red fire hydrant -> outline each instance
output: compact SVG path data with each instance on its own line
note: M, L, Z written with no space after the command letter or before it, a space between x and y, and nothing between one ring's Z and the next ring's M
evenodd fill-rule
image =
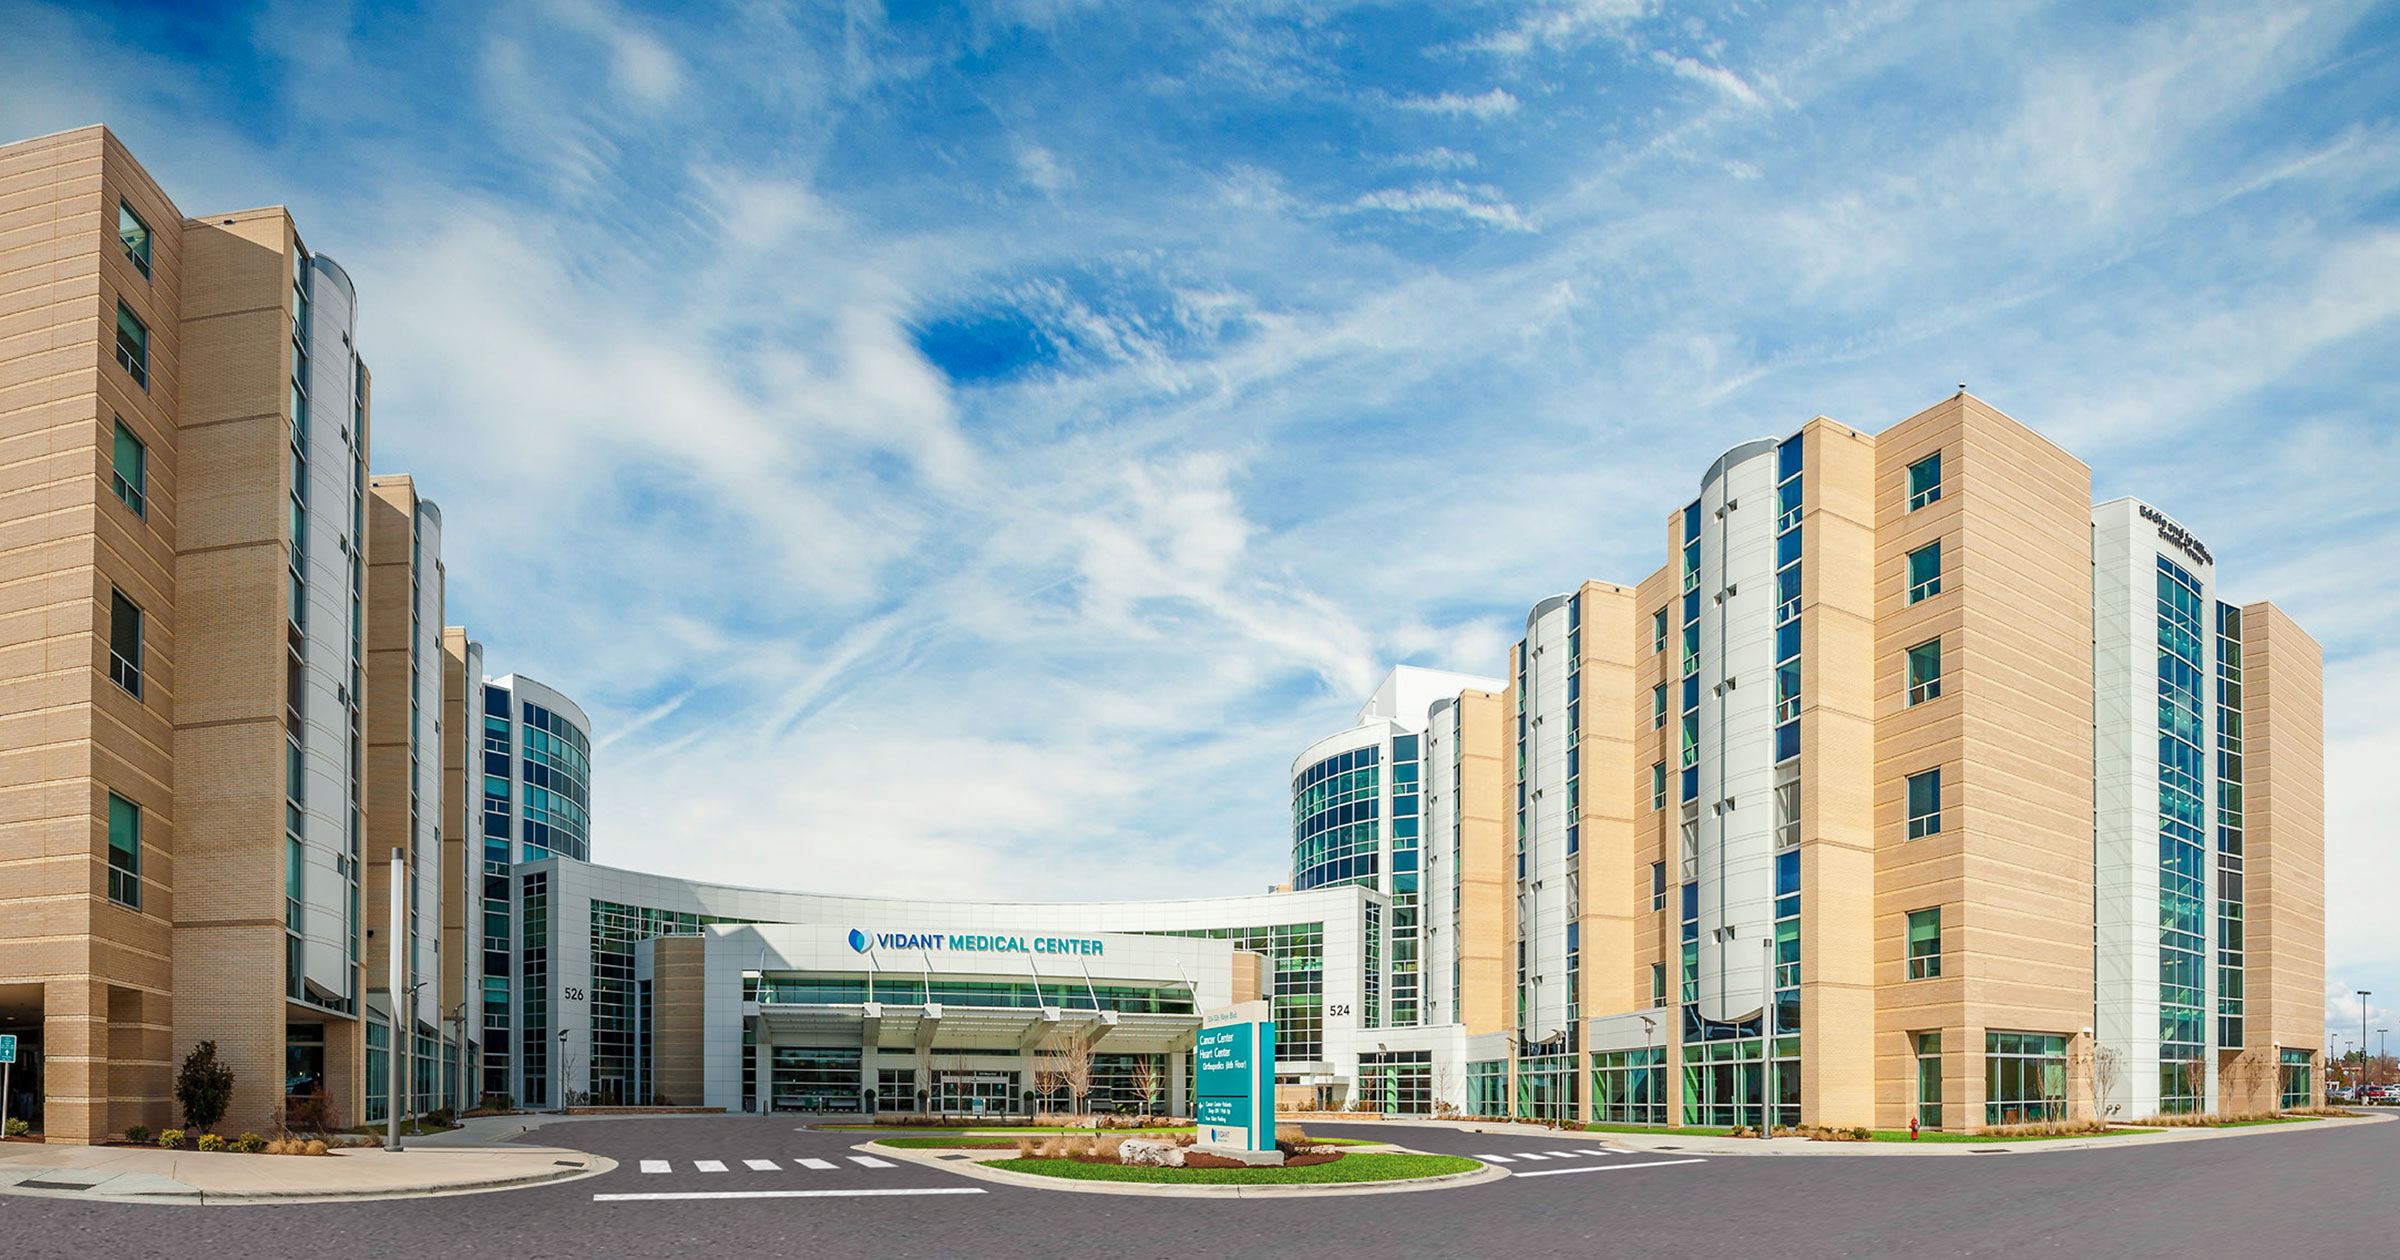
M1909 1124L1910 1141L1916 1141L1918 1136L1918 1118L1911 1117Z

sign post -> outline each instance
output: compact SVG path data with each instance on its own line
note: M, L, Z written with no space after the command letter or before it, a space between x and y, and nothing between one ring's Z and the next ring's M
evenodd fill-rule
M0 1034L0 1134L5 1134L10 1096L9 1079L17 1053L17 1037L13 1034Z
M1206 1012L1196 1042L1197 1119L1200 1131L1198 1149L1253 1164L1278 1165L1283 1160L1276 1146L1274 1091L1276 1053L1271 1004L1260 999Z

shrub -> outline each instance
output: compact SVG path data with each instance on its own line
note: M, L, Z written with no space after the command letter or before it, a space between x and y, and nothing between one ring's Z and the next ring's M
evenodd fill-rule
M136 1124L127 1127L124 1131L124 1139L129 1143L140 1145L145 1145L150 1142L152 1135L147 1126Z
M280 1156L292 1153L292 1144L281 1137L265 1142L264 1154Z
M218 1135L211 1133L204 1133L198 1140L198 1149L203 1152L218 1152L224 1150L226 1144L224 1139Z
M298 1101L287 1104L287 1124L305 1132L324 1133L333 1132L341 1127L339 1113L320 1084Z
M487 1092L481 1096L480 1106L483 1111L511 1111L515 1109L515 1103L512 1095L498 1092Z
M183 1129L169 1128L160 1132L157 1137L157 1144L161 1149L176 1150L183 1149L186 1143L186 1133Z
M311 1156L322 1156L328 1154L328 1147L326 1142L313 1139L305 1143L304 1149L300 1153Z
M11 1118L5 1122L4 1136L17 1137L29 1135L30 1130L29 1123L21 1118Z
M458 1126L453 1110L447 1108L440 1108L426 1114L421 1120L422 1125L444 1128L453 1128Z
M198 1043L184 1060L177 1078L175 1090L188 1129L207 1130L220 1120L229 1106L235 1080L234 1071L218 1062L215 1041L207 1040Z
M251 1154L263 1153L267 1145L266 1139L253 1132L244 1132L231 1143L232 1149L238 1153Z

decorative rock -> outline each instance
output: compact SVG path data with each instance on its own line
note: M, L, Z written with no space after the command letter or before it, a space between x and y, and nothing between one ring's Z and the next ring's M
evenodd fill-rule
M1184 1165L1184 1149L1171 1140L1128 1138L1123 1141L1119 1150L1121 1164L1129 1166L1180 1167Z

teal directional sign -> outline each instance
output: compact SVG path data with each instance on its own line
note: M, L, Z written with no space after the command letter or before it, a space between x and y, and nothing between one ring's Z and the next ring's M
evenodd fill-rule
M1202 1130L1201 1140L1208 1145L1267 1152L1275 1147L1274 1081L1275 1073L1275 1028L1269 1003L1255 1000L1206 1013L1196 1041L1196 1119Z
M11 1064L15 1063L17 1052L17 1037L12 1034L0 1034L0 1063Z

